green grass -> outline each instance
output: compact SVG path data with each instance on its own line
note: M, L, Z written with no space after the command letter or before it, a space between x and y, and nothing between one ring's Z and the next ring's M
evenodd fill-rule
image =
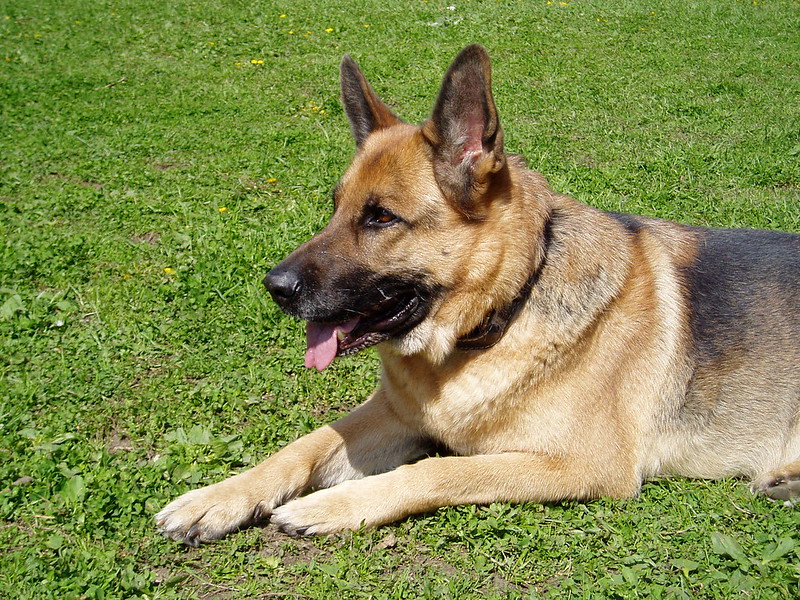
M634 501L448 508L376 530L319 539L289 539L268 527L251 529L199 549L186 549L159 537L151 521L155 511L182 492L252 465L295 438L343 414L365 397L376 381L377 360L372 352L339 361L322 375L302 368L302 325L280 314L259 283L270 266L326 222L332 189L354 149L338 98L338 62L345 51L355 56L380 94L412 122L426 118L448 61L467 43L484 43L494 59L495 92L510 151L523 153L558 189L596 206L715 226L750 226L800 231L800 3L789 0L679 2L519 1L438 3L373 0L292 3L4 0L0 13L0 596L28 598L495 598L499 597L794 598L800 594L800 513L752 496L743 482L655 481Z

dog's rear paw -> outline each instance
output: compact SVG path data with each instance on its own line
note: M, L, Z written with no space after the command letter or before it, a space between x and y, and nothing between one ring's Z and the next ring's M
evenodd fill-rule
M775 500L793 504L800 500L800 471L792 469L786 469L771 473L757 486L759 491L763 493L768 497Z
M271 508L258 501L225 481L214 485L190 491L169 504L155 516L156 523L164 536L191 546L197 546L201 543L219 539L230 533L255 522L266 516Z

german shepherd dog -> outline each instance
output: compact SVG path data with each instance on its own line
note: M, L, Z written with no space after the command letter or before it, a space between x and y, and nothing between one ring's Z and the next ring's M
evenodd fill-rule
M636 496L644 479L659 475L711 478L746 476L755 490L787 503L800 497L800 235L772 231L707 229L644 217L602 212L552 191L541 175L527 168L523 158L503 152L503 134L491 90L489 57L480 45L465 47L447 71L430 119L419 127L404 123L379 99L349 55L341 63L342 99L358 151L333 193L334 213L328 225L269 272L264 283L282 310L307 322L306 366L324 370L334 359L376 345L383 365L377 391L351 414L288 445L256 467L214 485L185 493L155 517L165 536L192 545L217 538L268 517L288 534L322 534L383 524L443 506L500 501L550 502ZM429 454L432 445L447 452Z

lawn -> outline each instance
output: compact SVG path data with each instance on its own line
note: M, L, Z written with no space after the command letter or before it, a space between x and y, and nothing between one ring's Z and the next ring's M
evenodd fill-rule
M345 51L358 61L378 92L412 123L427 118L444 70L461 46L484 43L494 60L495 94L510 151L522 153L559 190L601 208L669 218L692 224L800 230L800 3L792 0L620 0L447 2L372 0L267 3L174 0L3 0L0 14L0 597L13 598L606 598L797 598L800 594L800 511L754 497L744 481L648 481L637 500L447 508L375 530L322 538L288 538L266 525L193 550L162 539L151 522L155 512L176 495L254 464L295 438L345 413L364 398L376 382L377 360L372 351L339 361L322 374L303 369L303 324L282 315L260 284L269 267L323 225L331 211L330 192L354 151L338 96L338 62Z

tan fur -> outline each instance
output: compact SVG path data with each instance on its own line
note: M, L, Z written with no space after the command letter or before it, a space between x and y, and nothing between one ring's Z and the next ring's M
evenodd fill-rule
M702 230L640 216L634 232L614 217L557 194L519 158L502 154L502 137L489 88L488 57L471 46L451 67L432 119L421 128L400 123L376 97L353 63L343 62L343 92L359 150L335 192L336 211L328 227L295 252L320 257L319 269L331 255L348 258L343 264L367 265L375 272L430 272L444 291L425 320L406 334L378 346L382 364L381 383L372 397L352 414L295 442L250 471L180 497L156 516L165 535L189 543L211 540L271 514L272 520L289 533L321 533L382 524L441 506L498 501L551 501L637 495L643 479L661 474L713 477L744 474L755 478L754 486L783 501L800 494L800 409L796 392L790 390L771 404L749 400L773 358L764 355L756 367L743 371L732 362L701 369L693 349L691 306L684 272L696 263ZM471 77L486 88L490 109L483 137L467 143L458 137L475 126L448 122L447 86ZM478 326L489 312L511 302L533 272L539 274L522 311L496 345L483 351L458 351L457 340ZM375 235L363 233L358 221L369 196L411 224ZM418 460L431 440L454 454ZM797 356L796 338L782 351ZM774 415L794 415L785 422L774 422ZM798 382L797 369L783 379Z

